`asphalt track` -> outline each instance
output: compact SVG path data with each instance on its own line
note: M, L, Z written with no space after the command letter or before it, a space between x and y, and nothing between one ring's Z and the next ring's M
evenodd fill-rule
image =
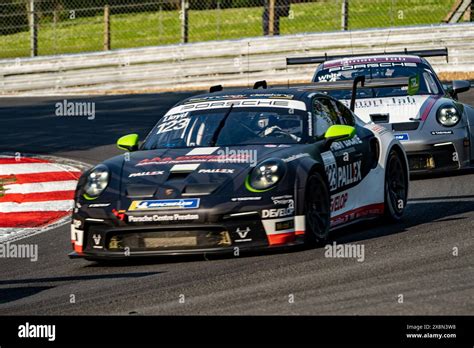
M63 226L23 240L18 243L38 243L39 257L38 262L22 259L0 259L0 314L42 315L47 314L119 314L130 315L151 314L170 315L209 314L454 314L474 314L474 170L459 175L435 177L411 181L410 203L402 223L386 226L383 221L359 224L337 232L333 237L337 243L359 243L365 246L365 260L325 258L324 248L205 260L201 258L171 258L104 266L83 260L69 260L70 238L69 226ZM61 156L93 164L118 153L113 143L121 135L137 131L142 138L165 110L187 94L183 93L121 96L79 97L80 101L95 101L97 115L93 121L83 117L58 117L54 114L56 102L71 98L0 98L0 151L37 153ZM462 95L461 100L474 104L474 90ZM452 255L455 247L459 250L458 256Z

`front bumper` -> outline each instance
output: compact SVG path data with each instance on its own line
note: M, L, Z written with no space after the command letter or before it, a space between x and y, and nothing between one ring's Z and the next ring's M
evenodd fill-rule
M411 173L418 174L440 172L458 170L470 166L470 147L469 138L466 129L462 128L447 130L453 134L435 135L430 132L408 131L393 134L398 137L406 152L409 163L409 168ZM406 140L401 139L401 133L403 136Z
M261 214L263 210L243 212L232 214L206 214L199 210L192 211L202 219L194 221L164 222L157 218L150 222L129 222L130 217L124 216L123 220L112 217L105 219L92 218L88 215L76 212L73 216L73 224L71 228L71 236L74 252L68 255L72 258L81 257L91 259L125 259L131 257L141 257L167 255L212 254L238 253L250 250L258 250L273 249L285 246L301 245L304 241L304 216L293 214L281 217L263 218ZM155 216L172 215L175 212L167 212ZM274 206L267 206L263 208L272 208L276 210ZM136 216L130 220L136 221Z

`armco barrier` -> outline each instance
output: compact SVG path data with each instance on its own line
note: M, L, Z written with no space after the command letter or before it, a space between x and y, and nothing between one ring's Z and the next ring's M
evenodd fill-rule
M249 39L151 47L82 54L0 60L0 95L14 95L103 93L141 91L165 91L207 88L211 85L244 86L265 78L269 83L289 83L310 81L316 65L286 66L286 57L311 55L378 52L383 51L387 52L407 49L449 48L449 61L441 57L429 59L436 71L442 75L474 75L474 23L461 24L364 30L348 32L312 33L274 37L259 37Z

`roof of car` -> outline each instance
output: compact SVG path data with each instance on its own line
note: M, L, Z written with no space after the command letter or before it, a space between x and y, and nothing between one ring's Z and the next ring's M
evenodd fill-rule
M355 57L346 58L329 60L323 63L323 68L328 68L341 66L355 64L377 63L386 62L405 62L420 63L424 60L418 56L412 55L389 54L384 55L363 55Z
M299 87L285 88L280 88L257 89L252 89L248 88L244 89L232 89L209 93L193 96L182 101L178 104L186 104L203 102L208 101L230 100L235 99L252 99L256 98L261 99L271 99L294 100L304 100L306 95L315 91L310 91L297 88Z

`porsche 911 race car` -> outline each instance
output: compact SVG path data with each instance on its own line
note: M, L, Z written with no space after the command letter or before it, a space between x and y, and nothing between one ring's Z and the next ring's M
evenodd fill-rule
M472 166L474 162L474 107L458 102L457 95L468 90L471 86L468 81L453 81L452 86L445 88L440 82L432 67L424 57L435 56L447 56L447 49L436 50L408 51L387 54L355 55L336 57L321 56L317 57L287 58L287 65L320 63L313 78L313 82L352 82L356 76L364 76L371 79L381 79L402 77L413 79L415 88L392 86L381 88L358 88L355 112L362 120L382 125L394 133L395 137L401 141L407 153L411 173L424 173L438 171L449 171ZM348 104L352 91L342 89L332 90L327 93Z
M162 116L140 146L136 133L118 139L118 147L129 152L107 160L84 173L78 182L71 231L73 252L70 256L99 260L137 256L221 253L307 244L313 246L327 239L329 231L356 221L384 215L396 220L400 219L405 209L408 190L408 163L401 145L390 132L376 124L366 124L353 115L352 111L332 97L316 92L309 87L293 89L247 89L230 92L220 91L189 98L177 104Z

